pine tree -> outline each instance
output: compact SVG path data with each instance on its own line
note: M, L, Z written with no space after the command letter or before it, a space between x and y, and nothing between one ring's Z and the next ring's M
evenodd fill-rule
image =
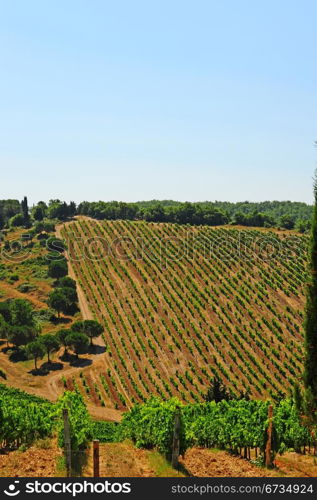
M314 198L315 202L313 215L309 253L309 259L306 297L305 337L305 358L304 381L306 391L306 395L310 401L310 411L317 411L317 172L316 170L314 181Z

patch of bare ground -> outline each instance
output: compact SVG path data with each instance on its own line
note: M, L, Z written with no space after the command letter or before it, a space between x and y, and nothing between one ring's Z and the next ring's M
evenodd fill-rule
M183 466L191 476L202 477L270 477L274 476L295 477L317 477L317 463L316 459L310 455L301 455L297 453L290 452L277 456L275 462L276 468L271 470L259 467L240 457L232 455L224 451L200 448L192 448L186 451L185 456L179 460Z
M183 458L180 459L180 462L187 471L190 476L201 477L261 477L276 476L276 471L263 469L252 464L243 458L231 455L225 451L206 449L192 448L187 450Z
M128 443L105 443L100 445L100 477L155 477L154 469L150 467L146 450L137 449ZM92 476L92 451L90 449L88 463L84 475L87 476Z
M13 451L1 454L0 455L0 477L54 477L58 474L56 468L58 457L62 455L62 451L58 448L55 440L42 440L26 450L27 451Z

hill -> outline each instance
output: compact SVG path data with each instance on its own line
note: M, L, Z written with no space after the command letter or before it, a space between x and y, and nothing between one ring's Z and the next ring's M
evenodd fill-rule
M124 410L154 394L166 398L177 395L183 402L201 401L213 376L219 376L234 393L247 390L253 397L262 398L286 392L302 374L303 341L301 329L304 305L303 286L305 275L307 237L288 232L226 227L217 228L125 221L98 221L82 217L61 227L58 232L67 240L70 275L75 275L80 288L79 293L92 315L104 325L103 343L106 351L95 363L63 382L69 388L78 387L90 403Z

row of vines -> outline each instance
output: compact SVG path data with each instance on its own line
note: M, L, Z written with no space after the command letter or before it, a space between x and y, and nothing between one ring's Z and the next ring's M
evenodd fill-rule
M155 398L144 404L135 406L130 412L125 414L123 421L120 425L121 438L130 438L138 447L155 447L161 452L167 455L171 452L173 437L175 412L180 412L181 422L180 446L182 454L188 447L197 446L210 448L215 447L223 449L239 454L243 454L245 458L250 458L252 450L263 457L268 437L267 431L268 425L268 401L254 400L224 401L182 406L175 398L165 402ZM274 407L272 453L282 453L290 449L298 451L307 446L315 446L311 433L302 423L301 417L291 399L284 399Z
M78 392L71 392L67 391L60 398L56 404L51 403L46 400L0 384L0 448L17 448L23 445L28 446L38 439L49 437L57 433L59 445L62 447L64 443L63 421L62 412L64 408L68 410L71 433L72 449L75 450L85 446L92 434L91 420L82 397Z
M303 354L301 325L303 320L303 290L306 262L306 238L256 230L179 226L175 224L160 224L124 221L99 221L82 218L64 226L63 233L77 280L85 294L90 309L105 328L103 340L106 347L102 367L64 382L66 387L77 386L89 401L97 405L128 409L136 403L145 401L153 395L166 399L176 396L185 403L200 402L212 377L217 376L236 393L243 390L258 398L284 393L286 386L291 386L301 375Z

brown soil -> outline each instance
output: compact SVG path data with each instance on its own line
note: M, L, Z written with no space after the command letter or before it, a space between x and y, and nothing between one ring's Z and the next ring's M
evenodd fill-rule
M202 477L263 477L270 476L275 474L262 469L239 457L233 456L224 451L195 448L193 448L186 451L185 456L180 461L181 463L191 476Z
M156 475L154 471L150 466L148 462L147 450L140 450L135 448L131 445L126 443L106 443L100 445L100 477L155 477ZM92 477L92 451L90 449L88 463L84 475Z
M314 457L306 455L302 455L292 452L277 457L275 462L276 468L269 470L259 467L240 457L234 456L224 451L199 448L193 448L188 450L180 461L189 474L189 475L199 477L270 477L274 476L301 477L317 477L317 468Z
M40 448L39 445L35 445L23 452L19 451L9 452L5 454L0 454L0 477L54 477L58 474L56 468L57 458L63 453L57 447L55 441L50 441L44 448Z

